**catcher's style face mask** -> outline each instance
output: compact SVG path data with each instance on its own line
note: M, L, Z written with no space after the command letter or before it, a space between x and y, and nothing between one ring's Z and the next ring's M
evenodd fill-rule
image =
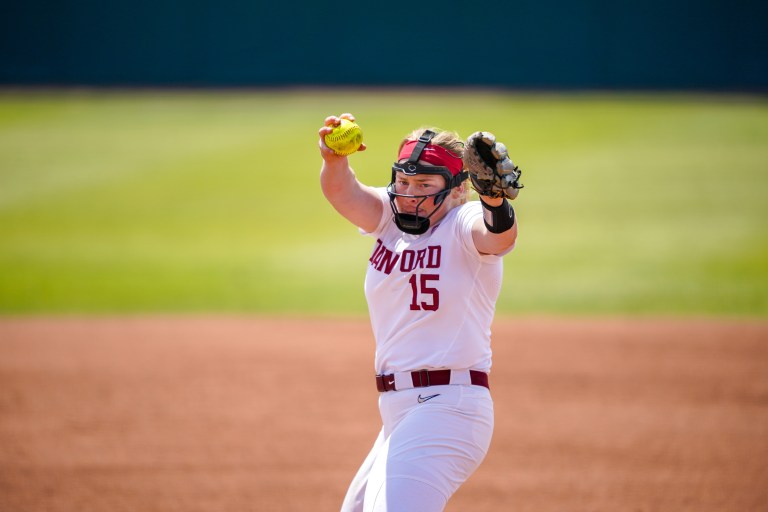
M406 233L417 235L423 234L429 229L430 219L444 201L451 189L460 185L467 177L467 172L462 172L463 162L461 157L440 146L429 143L436 133L426 130L417 141L410 141L403 145L399 155L398 161L393 164L391 182L387 188L395 223L400 230ZM442 176L445 180L446 188L437 193L425 195L413 195L396 193L396 183L398 171L410 176L418 174L429 174ZM399 211L395 202L396 197L421 200L414 205L413 213L404 213ZM418 216L418 210L424 202L434 197L435 209L426 217ZM434 165L427 166L419 164L420 160ZM402 160L406 162L398 163Z

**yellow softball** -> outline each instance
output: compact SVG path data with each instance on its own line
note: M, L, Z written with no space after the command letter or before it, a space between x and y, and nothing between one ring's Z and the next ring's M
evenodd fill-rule
M359 125L346 119L341 119L340 125L333 128L333 131L325 136L325 144L337 154L343 156L352 154L358 150L363 141L362 131Z

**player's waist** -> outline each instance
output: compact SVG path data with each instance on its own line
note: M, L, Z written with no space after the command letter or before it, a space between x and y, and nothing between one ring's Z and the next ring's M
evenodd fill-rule
M487 373L476 370L423 370L408 372L399 372L376 375L376 385L379 392L393 391L441 385L473 385L482 386L489 389L489 378Z

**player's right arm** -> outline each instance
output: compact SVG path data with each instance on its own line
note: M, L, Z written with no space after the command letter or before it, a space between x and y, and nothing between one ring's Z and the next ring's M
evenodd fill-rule
M355 225L367 232L373 232L378 225L383 213L381 200L375 188L363 184L357 180L354 172L349 165L348 157L336 155L324 142L324 137L344 118L354 121L354 117L350 114L343 114L339 116L330 116L325 119L324 125L319 131L319 147L323 162L320 175L321 188L326 198L341 215ZM365 150L365 146L361 145L360 151Z

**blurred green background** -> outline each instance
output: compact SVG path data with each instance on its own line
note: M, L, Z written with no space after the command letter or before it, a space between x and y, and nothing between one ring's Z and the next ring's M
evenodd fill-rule
M524 189L515 203L521 230L516 249L505 260L505 283L497 307L498 314L727 315L765 317L768 312L768 101L762 96L670 94L550 94L433 90L293 90L281 91L58 91L5 91L0 94L0 314L53 313L236 312L362 315L367 311L361 286L373 240L362 236L327 205L317 184L320 165L316 133L326 115L353 112L362 126L369 151L351 156L352 165L364 183L385 186L399 139L414 128L427 125L456 130L464 137L477 130L491 131L510 148L512 158L523 170Z

